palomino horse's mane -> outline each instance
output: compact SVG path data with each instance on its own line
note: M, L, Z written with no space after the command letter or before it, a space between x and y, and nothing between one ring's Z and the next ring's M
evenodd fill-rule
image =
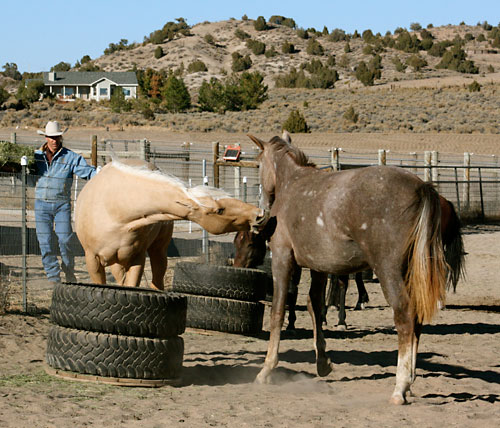
M125 164L116 159L112 159L111 166L120 170L126 173L135 175L174 186L184 192L186 196L202 206L203 204L198 198L208 197L215 200L231 197L230 195L224 191L220 189L208 186L199 185L194 187L190 187L176 176L166 173L165 173L158 169L154 170L149 169L146 164L138 166L133 166Z
M275 136L269 142L272 146L274 151L279 154L283 154L290 153L297 164L301 166L307 166L316 167L315 163L311 162L305 153L298 148L292 145L279 137Z

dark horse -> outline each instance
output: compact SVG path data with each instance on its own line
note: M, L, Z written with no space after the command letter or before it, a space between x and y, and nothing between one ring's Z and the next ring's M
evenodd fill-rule
M396 167L377 166L339 172L334 174L316 169L303 152L276 136L268 142L249 136L261 150L258 158L262 188L261 208L269 208L277 223L275 231L270 240L272 254L273 290L269 343L264 366L255 380L259 383L269 383L272 370L278 365L278 348L285 310L285 298L292 273L296 265L311 269L312 280L307 305L313 324L318 375L325 376L331 372L332 364L326 354L321 318L321 312L324 305L324 292L328 274L345 275L372 267L379 280L385 297L394 312L394 319L398 335L398 359L395 388L390 401L396 404L405 404L405 396L415 378L416 358L422 323L431 321L439 303L444 301L448 269L441 238L441 211L439 197L432 185L424 182L412 173ZM454 276L460 275L462 254L455 254L450 266L455 266Z
M261 266L266 269L263 265L267 249L266 242L271 238L274 228L270 231L270 224L273 222L268 222L264 230L260 233L256 233L249 231L243 231L237 232L234 239L235 255L233 267L256 268ZM345 296L347 291L349 276L347 275L336 276L330 275L330 289L327 295L323 316L323 320L326 324L326 314L328 306L336 306L339 312L338 319L338 326L341 328L346 328ZM302 269L297 265L292 274L286 300L289 312L287 330L294 330L296 318L296 306L298 294L298 286L300 282ZM358 291L358 299L355 309L357 310L364 309L364 305L370 300L363 281L363 272L355 272L355 280Z
M237 232L234 239L235 252L234 267L255 268L263 265L267 249L266 241L270 240L276 225L276 221L269 221L260 233L256 233L249 231L243 231ZM446 259L449 264L454 263L454 254L463 254L463 244L460 230L461 224L452 203L440 195L441 217L441 234ZM349 280L349 275L330 275L330 288L327 294L323 318L326 323L326 314L328 306L336 306L339 312L338 319L338 327L347 329L346 320L345 303ZM294 330L296 318L296 305L298 293L298 286L301 276L301 268L297 265L293 272L287 295L287 303L289 312L287 330ZM355 277L358 293L358 300L354 310L364 309L364 305L370 300L363 281L363 272L355 272ZM457 275L450 279L454 290L459 279ZM449 272L453 274L457 270L452 267ZM463 265L462 260L458 258L459 264Z

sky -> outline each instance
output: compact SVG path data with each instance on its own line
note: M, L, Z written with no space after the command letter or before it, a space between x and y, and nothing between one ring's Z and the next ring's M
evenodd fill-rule
M99 58L110 43L116 43L125 38L129 43L140 42L153 31L162 28L164 24L182 16L190 26L206 21L215 22L233 18L240 19L244 15L253 20L261 16L267 19L273 15L280 15L294 19L298 27L322 30L325 25L330 31L335 28L343 29L348 33L361 32L367 29L384 34L399 27L409 28L411 23L418 23L425 27L431 23L434 27L450 24L457 25L462 22L472 25L485 21L496 26L500 21L500 0L418 0L414 1L398 0L379 1L369 0L306 0L268 1L254 0L247 1L227 0L139 0L26 0L20 1L0 0L0 72L6 63L16 63L20 73L46 71L63 60L73 65L85 55L89 55L92 59Z

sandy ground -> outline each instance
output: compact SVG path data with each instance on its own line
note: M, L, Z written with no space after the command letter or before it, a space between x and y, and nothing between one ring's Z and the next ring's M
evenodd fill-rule
M294 427L437 426L496 427L500 416L500 300L498 274L500 263L500 226L478 227L465 229L467 278L460 283L456 294L449 293L446 310L440 312L432 324L424 328L417 367L417 376L409 406L396 407L387 403L394 386L397 339L393 327L392 312L387 306L378 284L367 283L370 300L367 310L347 312L348 331L342 332L335 329L337 312L330 309L326 331L327 349L335 364L334 371L326 378L316 378L310 317L305 309L308 275L304 273L299 298L298 329L295 333L283 332L279 366L274 372L272 385L261 386L252 383L265 357L268 335L269 308L266 309L264 330L260 338L218 333L188 331L184 334L185 352L181 386L155 389L122 387L62 380L47 375L44 370L46 339L49 326L48 315L30 316L14 313L0 316L0 427L65 427L69 426L122 427L200 427L208 426ZM352 308L356 300L355 287L350 287L347 304Z

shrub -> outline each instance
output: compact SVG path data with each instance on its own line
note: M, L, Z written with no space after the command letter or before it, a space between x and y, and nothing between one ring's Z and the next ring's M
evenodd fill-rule
M256 55L260 55L264 54L266 50L266 46L265 43L258 41L259 40L248 39L246 43L247 47Z
M481 88L481 86L475 79L469 86L468 84L468 88L470 92L480 92Z
M440 42L438 43L433 43L433 44L429 50L428 48L428 54L433 56L436 57L442 57L446 51L446 43Z
M286 26L293 29L296 28L296 24L294 20L291 18L287 18L283 16L275 15L274 15L269 18L269 22L273 24Z
M356 78L364 84L362 85L369 86L373 86L375 77L375 74L373 70L370 70L366 63L362 60L358 65L356 69Z
M130 103L126 99L123 90L119 87L115 87L111 96L110 101L110 106L113 112L119 113L122 111L130 111L131 107Z
M402 63L399 57L395 57L391 60L394 65L396 69L396 71L400 72L404 72L406 70L407 66L407 65Z
M265 53L265 57L268 58L269 58L279 55L274 46L273 47L272 45L270 49L266 49Z
M440 68L454 70L463 73L477 74L479 71L477 67L475 66L473 61L464 59L466 58L465 50L464 52L459 46L455 45L451 49L446 51L443 56L439 64L437 64L436 68Z
M236 29L234 34L235 34L236 37L241 40L249 39L251 36L247 33L244 31L240 29Z
M108 55L114 53L114 52L129 49L134 45L128 46L128 40L126 39L121 39L117 44L113 43L110 43L106 49L104 51L104 55ZM57 71L68 71L66 70L54 70Z
M286 54L291 54L295 53L295 48L293 44L287 41L285 41L282 46L282 52Z
M420 31L422 28L421 24L417 22L413 23L410 24L410 29L413 31Z
M196 60L194 61L188 65L187 71L190 75L190 73L200 72L204 72L208 71L208 70L204 62L200 60Z
M309 37L308 31L301 28L297 30L297 36L302 39L308 39Z
M400 33L397 38L395 42L395 48L402 51L410 53L415 53L419 51L420 47L420 41L416 34L411 34L405 30Z
M406 63L407 65L412 67L415 72L419 71L424 67L428 65L426 60L419 55L412 55L407 59Z
M16 96L18 100L22 102L24 106L34 102L39 101L40 95L44 90L44 85L43 81L39 80L30 80L26 85L24 80L20 84Z
M359 117L358 113L354 110L353 106L351 106L344 112L343 117L346 121L353 123L357 123L359 119Z
M215 39L212 34L206 34L204 37L205 42L211 45L215 45L216 44Z
M162 29L152 32L149 37L144 38L145 43L162 44L166 40L171 41L176 35L182 35L187 36L191 34L188 26L184 18L177 18L175 22L170 21L165 24Z
M69 71L71 68L71 64L66 62L65 62L62 61L55 65L56 66L51 67L50 71L53 71L58 72L56 71L64 72Z
M333 42L337 42L347 40L346 34L344 30L336 28L337 29L332 30L329 36L329 40Z
M263 16L259 16L254 22L254 27L256 31L264 31L268 29L268 26Z
M311 38L313 39L310 39L307 46L306 51L309 55L322 55L324 54L324 50L322 46L317 40L316 38Z
M293 110L289 115L285 122L283 123L282 128L287 131L291 133L305 133L309 132L309 128L303 115L297 110Z
M493 65L489 64L487 68L487 72L490 73L494 73L495 71L495 67L494 69Z
M165 84L162 89L162 95L164 99L164 104L166 109L171 112L181 112L187 110L191 105L191 100L190 95L185 85L184 81L180 78L175 77L173 73L170 73L166 80Z
M233 52L232 55L232 70L235 72L243 71L248 69L252 66L252 62L250 57L249 55L243 56L237 52Z
M483 33L482 33L477 37L477 41L480 42L485 42L486 40L486 39Z
M257 72L254 73L244 72L240 76L234 75L222 82L215 78L211 78L210 82L204 81L199 89L198 100L201 110L222 113L228 110L235 111L248 110L257 108L261 103L267 99L267 86L263 84L263 76Z
M20 72L18 71L18 67L16 63L6 63L3 67L4 70L2 74L6 77L9 77L13 79L18 81L22 80L22 76Z
M10 98L10 94L2 87L0 87L0 106L6 101Z
M352 51L350 45L348 41L344 46L344 53L350 53Z
M163 50L161 46L157 46L154 51L154 57L157 59L159 59L164 56L164 54Z
M366 29L368 30L363 31L362 36L363 41L366 43L371 43L375 41L375 37L370 29Z

